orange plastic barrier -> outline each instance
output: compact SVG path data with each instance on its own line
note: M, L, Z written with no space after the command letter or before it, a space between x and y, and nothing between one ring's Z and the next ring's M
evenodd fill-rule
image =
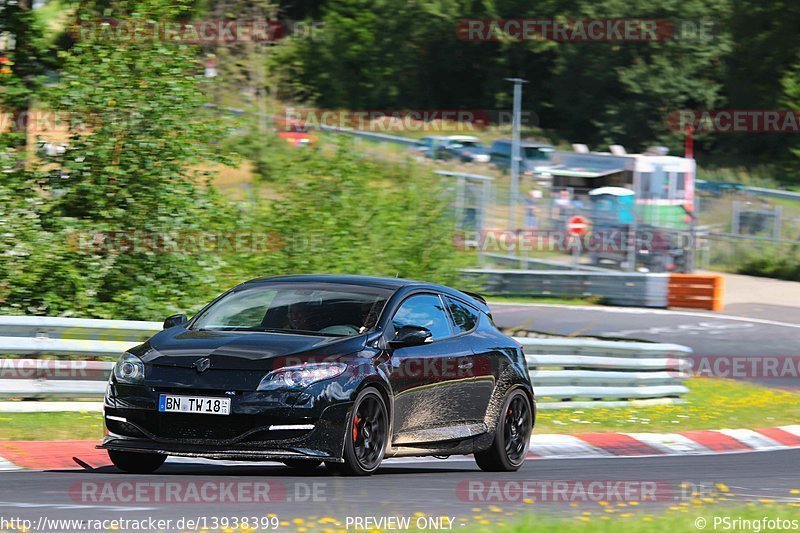
M723 310L724 278L720 275L670 274L668 292L668 307L675 307L703 309L718 311Z

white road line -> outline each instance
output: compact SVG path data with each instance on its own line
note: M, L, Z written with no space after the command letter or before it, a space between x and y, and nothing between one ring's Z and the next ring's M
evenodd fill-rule
M752 430L748 429L723 429L718 431L735 439L749 447L756 450L765 450L785 448L787 447L774 440Z
M90 509L120 512L133 512L150 511L158 509L153 507L127 507L113 506L91 505L67 504L50 503L46 504L40 503L16 502L0 501L0 508L47 508L65 510L86 509Z
M553 308L575 310L590 311L596 313L639 314L650 314L676 316L698 317L709 319L719 319L762 324L800 329L800 324L787 323L765 319L743 317L730 315L707 313L688 312L659 309L637 308L629 308L594 306L575 306L560 304L533 304L520 303L511 305L528 308ZM504 304L489 302L490 307L493 305L501 309Z

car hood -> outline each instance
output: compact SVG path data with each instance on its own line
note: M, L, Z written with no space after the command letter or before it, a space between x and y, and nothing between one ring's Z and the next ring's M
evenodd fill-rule
M350 337L333 336L329 337L275 333L188 330L180 326L159 332L147 342L130 351L142 359L144 363L152 365L191 368L199 358L208 357L211 361L211 368L223 370L270 370L276 367L308 361L318 361L359 351L365 347L366 335Z

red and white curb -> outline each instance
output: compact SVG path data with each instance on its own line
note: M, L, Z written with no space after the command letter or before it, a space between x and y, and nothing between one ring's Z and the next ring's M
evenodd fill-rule
M21 468L11 462L0 457L0 472L5 471L17 470L17 469Z
M551 434L534 434L531 440L528 457L532 459L559 459L704 455L766 451L800 448L800 424L779 427L748 429L696 430L671 433L586 433L573 435ZM0 471L26 469L66 469L97 468L110 465L106 451L95 449L96 441L0 441ZM214 461L195 458L171 458L169 462L215 464L219 465L252 464L233 461ZM404 458L387 460L387 465L403 463L438 462L442 460L433 458ZM470 457L451 457L451 461L471 461Z
M545 459L566 458L611 457L676 456L750 452L800 448L800 425L752 429L697 430L674 433L590 433L572 435L554 435L546 434L534 435L531 441L529 457Z

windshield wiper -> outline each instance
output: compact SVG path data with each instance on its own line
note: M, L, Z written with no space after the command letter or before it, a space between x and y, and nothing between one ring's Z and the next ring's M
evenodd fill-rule
M308 330L293 329L279 328L264 328L257 330L260 331L290 334L306 335L327 337L334 336L344 336L346 335L339 334L323 333L318 331Z
M327 337L332 337L347 336L340 334L324 333L316 331L280 328L269 328L246 326L220 326L218 327L200 328L196 331L231 331L254 332L263 332L285 334L305 335Z

